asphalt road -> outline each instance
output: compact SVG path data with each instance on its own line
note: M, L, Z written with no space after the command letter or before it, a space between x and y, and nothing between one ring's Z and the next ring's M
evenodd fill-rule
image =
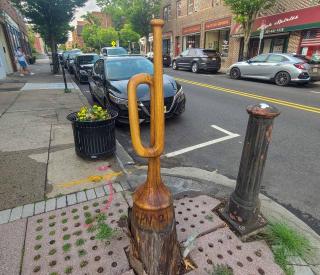
M173 120L168 120L166 124L166 154L173 153L163 158L162 165L166 167L190 166L212 171L216 169L219 173L234 179L237 177L239 165L248 118L246 111L248 105L263 102L275 105L282 113L275 121L272 143L269 148L269 153L263 180L263 193L272 198L290 210L312 227L316 232L320 234L320 204L319 200L320 168L319 158L320 154L320 85L311 84L306 87L299 87L294 85L287 87L279 87L271 83L248 80L232 80L223 74L193 74L187 71L174 71L170 69L165 69L166 73L176 78L182 85L187 97L186 111L180 118ZM132 148L128 126L117 127L117 138L133 158L139 163L146 163L141 159L137 158ZM141 125L141 132L143 140L148 144L149 125ZM87 85L79 85L89 100L91 100ZM202 147L197 145L210 142L208 146Z

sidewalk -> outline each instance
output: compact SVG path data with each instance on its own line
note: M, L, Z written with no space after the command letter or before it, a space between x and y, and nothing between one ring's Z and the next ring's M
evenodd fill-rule
M66 274L134 274L130 267L126 253L129 243L129 239L122 229L128 206L132 204L131 193L137 185L144 182L146 175L146 167L136 166L128 155L118 143L116 157L101 161L84 161L75 155L71 125L65 117L88 102L70 79L71 93L65 94L61 85L63 77L51 75L48 60L43 60L30 68L37 74L24 77L26 84L15 90L0 92L0 187L0 275L31 274L61 275ZM214 172L204 172L191 167L183 169L162 169L163 179L175 196L178 239L183 242L196 233L198 237L189 256L198 268L187 274L205 275L216 264L225 264L232 268L234 274L284 274L279 266L275 264L271 251L264 241L242 242L216 214L215 210L229 195L234 188L234 181ZM263 214L269 219L285 221L305 234L315 247L320 243L319 236L285 209L268 198L261 196ZM315 273L304 263L295 265L296 274L319 274L320 253L316 249L314 260L310 265ZM99 234L93 229L101 216L114 231L107 241L98 240Z

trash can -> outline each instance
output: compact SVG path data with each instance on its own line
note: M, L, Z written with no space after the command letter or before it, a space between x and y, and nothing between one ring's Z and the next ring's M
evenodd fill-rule
M98 121L77 121L77 113L75 112L68 115L67 119L72 122L73 134L74 134L75 150L77 155L83 158L90 159L98 159L105 158L111 156L115 153L116 149L115 128L115 121L118 115L117 111L111 110L107 112L110 114L111 118L106 120Z

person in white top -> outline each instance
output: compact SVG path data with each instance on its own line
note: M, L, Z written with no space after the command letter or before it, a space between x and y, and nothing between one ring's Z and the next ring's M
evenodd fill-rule
M29 70L28 67L27 62L25 56L26 55L22 52L21 47L18 47L16 51L16 52L15 56L18 63L19 63L20 67L19 72L20 70L20 76L24 76L24 74L25 72L29 74L30 75L34 75L34 73Z

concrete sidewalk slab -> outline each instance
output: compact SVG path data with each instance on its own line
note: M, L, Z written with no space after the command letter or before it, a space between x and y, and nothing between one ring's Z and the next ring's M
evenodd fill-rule
M72 126L70 122L67 124L52 125L51 146L54 147L61 145L72 144L74 147L74 140Z
M51 83L32 83L28 82L30 83L26 83L21 90L23 91L38 90L49 90L60 89L64 90L65 89L65 85L63 82ZM73 83L68 82L67 84L69 89L75 89Z
M1 92L0 95L0 117L11 105L16 99L19 95L19 92Z
M29 157L32 154L39 154L44 153L44 155L48 156L47 148L47 149L6 152L0 152L0 173L1 177L0 210L6 209L25 204L27 204L44 199L43 198L46 178L46 163L40 163ZM3 140L1 139L0 145L5 145ZM0 137L3 133L0 130ZM13 139L11 136L7 138ZM10 140L6 141L10 144Z
M26 226L26 219L21 219L21 220L14 222L8 224L0 225L0 274L7 275L20 275L20 264L22 257L23 253L24 241Z
M47 179L48 177L48 184L47 197L53 197L62 194L68 194L105 185L109 181L115 180L118 176L122 175L122 171L117 162L113 157L106 160L94 161L87 161L80 158L76 155L74 148L61 150L57 149L50 152L49 158ZM59 133L54 137L61 142L62 139L59 138Z

